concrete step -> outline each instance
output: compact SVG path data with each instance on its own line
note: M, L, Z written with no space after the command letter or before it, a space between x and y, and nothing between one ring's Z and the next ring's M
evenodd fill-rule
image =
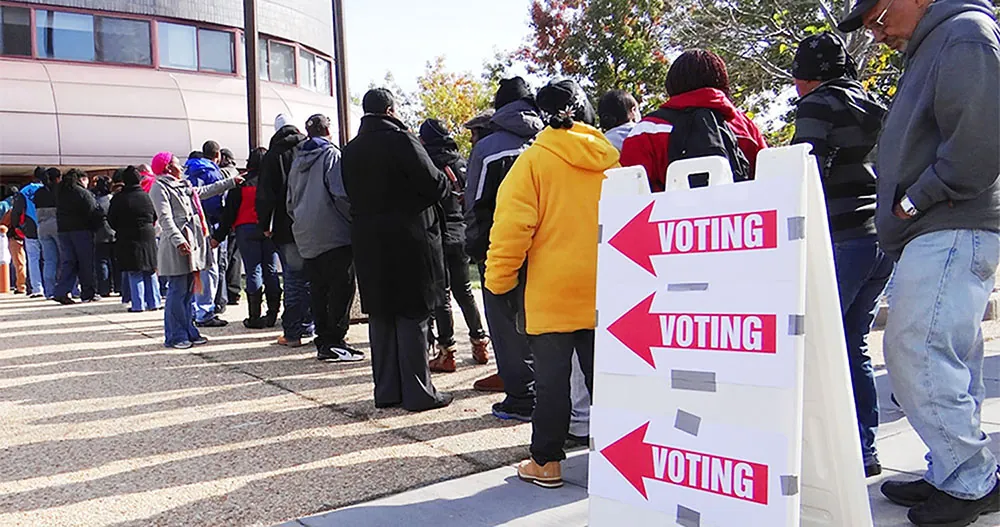
M988 302L986 310L983 317L983 321L993 321L998 319L998 308L1000 308L1000 291L994 290ZM873 328L875 330L880 330L884 329L888 314L888 305L884 298L883 298L879 306L879 310L876 316Z

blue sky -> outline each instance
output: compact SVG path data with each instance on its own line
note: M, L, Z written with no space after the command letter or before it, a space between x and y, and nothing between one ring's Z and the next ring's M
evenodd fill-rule
M528 35L528 11L531 0L344 0L350 88L353 95L362 95L372 80L380 84L387 71L391 71L400 87L412 91L427 62L444 54L448 70L481 73L483 61L493 57L495 50L511 50L519 46Z

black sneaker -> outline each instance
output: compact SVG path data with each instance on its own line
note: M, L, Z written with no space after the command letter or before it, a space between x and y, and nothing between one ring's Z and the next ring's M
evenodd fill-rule
M907 507L912 507L928 500L938 490L923 479L907 482L899 481L887 481L881 485L881 493L892 502L899 505Z
M81 302L84 303L98 302L102 300L104 298L99 295L94 295L94 296L87 299L82 299Z
M869 478L881 475L882 471L882 467L879 462L875 462L875 463L864 466L866 478Z
M73 305L77 302L69 296L64 296L62 297L54 297L52 300L63 305Z
M195 325L201 328L216 328L228 326L228 322L224 320L217 317L212 318L203 322L196 322Z
M965 500L956 498L938 490L926 501L911 508L908 514L908 518L911 522L920 527L965 527L976 522L980 515L1000 512L1000 483L994 485L993 490L985 496L977 500ZM995 525L991 521L986 523Z
M531 422L531 412L526 413L520 410L509 408L505 406L503 402L492 404L492 414L496 417L503 420L515 420L523 422Z
M328 346L324 345L319 347L317 356L318 360L330 362L356 362L364 360L364 354L351 348L345 344L337 344L339 345Z

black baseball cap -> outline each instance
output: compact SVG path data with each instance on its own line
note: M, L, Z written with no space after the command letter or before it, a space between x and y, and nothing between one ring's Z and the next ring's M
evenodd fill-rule
M847 16L838 24L837 28L844 33L848 33L856 31L862 28L864 15L872 9L878 4L879 0L859 0Z

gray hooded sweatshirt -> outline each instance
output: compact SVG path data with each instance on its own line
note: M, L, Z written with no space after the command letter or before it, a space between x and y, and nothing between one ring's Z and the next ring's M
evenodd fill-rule
M296 245L303 258L313 259L330 250L351 245L351 223L350 206L343 184L339 150L325 138L309 138L297 147L291 169L288 175L287 210L292 222L292 229Z
M923 234L951 229L1000 231L1000 89L1000 32L993 17L991 4L986 0L938 0L931 5L918 25L907 47L905 70L879 140L876 225L882 250L897 260L909 241ZM915 218L904 220L894 217L893 206L906 195L920 212Z

